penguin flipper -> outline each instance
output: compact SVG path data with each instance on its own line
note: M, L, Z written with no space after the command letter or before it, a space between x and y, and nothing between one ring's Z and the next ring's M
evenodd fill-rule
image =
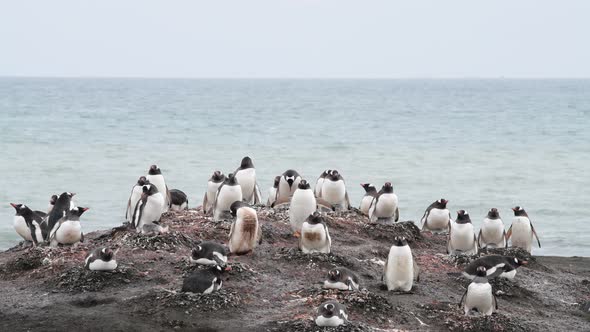
M328 202L320 197L316 197L316 205L318 209L324 208L329 210L333 211L335 210L333 205Z
M377 219L374 215L375 210L378 198L376 196L371 202L371 203L369 207L369 211L368 216L369 214L369 220L372 222L376 221Z
M478 253L478 246L476 236L474 232L473 236L474 246L474 253L473 253L474 255Z
M397 206L396 208L394 216L395 214L395 222L398 222L399 220L399 209Z
M540 240L539 239L535 229L531 221L529 220L531 227L532 232L533 234L536 238L538 243L539 248L541 248Z
M262 229L260 224L258 227L258 245L261 245L262 243Z
M482 247L481 244L482 234L482 230L480 229L477 239L477 244L480 248Z
M169 191L168 187L166 183L166 199L168 203L168 207L170 208L172 203L170 189Z
M507 242L510 238L512 234L512 225L511 225L507 233L506 234L506 240Z
M449 232L447 238L447 254L451 254L453 251L454 250L451 243L451 227L449 227Z
M206 216L208 211L206 210L207 206L207 192L205 192L202 205L203 212Z
M35 246L39 243L38 242L36 238L36 232L35 227L32 223L31 225L27 225L30 231L33 242Z
M503 231L503 236L505 243L504 248L507 248L508 246L508 241L507 237L506 230Z
M345 206L346 210L348 210L351 208L350 199L349 201L348 191L345 191Z
M493 305L496 311L498 310L497 298L496 297L493 293L492 291Z
M423 216L421 220L421 226L422 226L421 230L424 230L425 224L426 226L427 219L431 210L430 206L429 208L426 209Z
M81 234L80 242L84 242L84 235L82 231Z
M460 300L459 305L460 309L463 304L468 291L468 289L466 289Z
M232 223L230 227L229 240L231 241L234 229L235 221L233 222Z
M255 183L253 191L254 203L255 204L261 204L262 200L261 196L261 192L257 183Z
M420 269L414 257L413 262L413 270L414 278L418 283L420 280Z

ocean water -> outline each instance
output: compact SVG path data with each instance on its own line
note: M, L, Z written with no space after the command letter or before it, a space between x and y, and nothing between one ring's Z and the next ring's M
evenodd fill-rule
M6 249L21 240L11 227L14 211L9 202L24 202L34 209L46 209L51 194L66 191L76 192L78 205L91 208L82 218L84 232L121 225L130 191L137 178L154 162L160 166L170 188L177 188L187 192L191 208L200 205L208 179L214 170L233 172L244 155L252 156L264 197L274 177L292 167L313 183L323 169L338 169L346 180L352 203L358 206L363 191L358 183L371 182L379 186L390 180L400 200L401 219L419 221L426 207L437 198L448 198L451 211L466 209L478 229L488 210L497 206L507 228L512 220L511 206L520 205L527 210L537 230L543 247L532 249L537 255L590 256L590 80L183 80L137 79L40 79L0 78L0 218L0 249Z

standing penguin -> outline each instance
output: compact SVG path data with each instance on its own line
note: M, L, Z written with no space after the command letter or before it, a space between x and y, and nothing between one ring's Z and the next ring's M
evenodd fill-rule
M340 173L336 170L332 170L326 177L323 182L320 197L324 200L331 204L337 211L342 210L348 210L350 207L350 203L347 192L345 182L343 178Z
M151 165L146 178L149 182L151 184L155 185L160 193L161 193L164 199L164 205L162 208L162 214L168 211L170 207L170 193L164 178L159 167L156 165Z
M386 182L376 196L372 202L369 209L369 219L374 222L380 219L388 221L392 220L396 222L399 220L398 197L393 191L393 187L390 182Z
M42 242L47 235L47 226L43 217L33 211L24 204L21 204L9 203L16 211L14 218L13 225L16 232L26 241L32 241L36 245L40 242Z
M240 185L242 192L243 201L249 204L260 204L262 200L261 197L260 190L256 181L256 171L254 166L250 157L247 156L242 159L240 166L234 173L237 181Z
M327 226L321 214L317 212L313 212L302 225L299 246L303 253L312 253L316 252L329 254L331 250L331 240Z
M262 243L262 230L258 220L256 210L250 207L242 201L236 201L230 206L231 213L236 219L231 225L229 237L229 249L231 253L239 255L251 252L257 245Z
M324 170L317 180L314 188L314 192L316 197L321 197L321 190L326 177L332 171L330 170Z
M317 313L318 315L315 320L316 325L322 327L336 327L341 325L345 325L348 321L348 316L346 313L346 307L338 302L333 300L322 303L318 308Z
M193 272L183 280L182 292L188 292L195 293L208 294L218 290L222 287L221 267L215 266L208 269L199 269Z
M281 176L276 176L274 180L273 186L269 188L268 195L267 206L273 206L274 203L276 198Z
M333 269L328 272L328 279L324 281L324 288L330 289L347 290L351 291L359 289L359 279L357 275L352 271L343 267Z
M366 183L361 185L365 191L365 194L362 199L359 208L361 212L365 215L369 216L369 209L373 200L377 195L377 191L375 186L369 183Z
M186 194L182 191L178 189L171 189L170 191L169 189L170 195L170 209L174 211L187 210L188 208L188 199Z
M66 216L67 213L70 209L72 201L72 197L76 194L75 193L65 192L60 194L53 208L49 214L47 218L47 228L48 232L47 232L45 240L49 242L49 237L50 233L55 227L59 220Z
M480 248L486 248L484 247L495 248L506 248L507 246L506 233L503 222L500 218L498 210L496 208L492 208L488 213L487 217L484 220L478 235L477 241Z
M103 247L94 249L86 258L85 261L85 268L90 270L97 271L114 271L117 267L117 262L115 258L115 253L109 248Z
M408 293L412 288L414 279L419 282L419 269L415 261L411 250L405 237L401 237L395 236L393 244L390 249L384 269L384 274L382 279L387 287L388 291L395 291L400 290Z
M511 238L512 247L519 247L524 249L531 253L532 247L533 236L535 236L537 240L539 248L541 247L540 241L531 221L528 216L525 210L521 206L517 206L512 209L514 212L514 218L511 226L506 236L507 240Z
M474 228L469 216L465 210L459 210L456 221L452 222L450 227L448 236L447 253L454 255L454 254L463 253L469 255L474 255L478 253L478 248Z
M314 212L316 211L317 205L316 199L314 193L311 189L309 183L305 180L301 180L293 195L289 209L289 219L292 230L298 237L301 232L301 228L306 219Z
M476 310L480 313L486 316L492 315L492 314L497 308L497 300L493 294L491 286L486 275L486 268L482 266L477 268L477 274L472 283L468 287L462 297L459 305L463 304L464 312L468 316L471 310Z
M60 244L73 244L84 241L84 237L81 229L80 218L83 213L89 209L84 207L75 207L67 212L67 214L56 223L49 236L51 246L56 247Z
M297 171L291 169L284 172L281 176L279 183L279 185L276 196L275 201L282 201L289 200L292 195L297 188L300 181L301 181L301 177Z
M451 217L450 211L447 208L448 199L441 198L430 205L425 211L423 216L421 220L422 226L422 231L430 231L434 233L447 233L450 227Z
M231 212L230 209L231 205L236 201L242 201L242 192L241 187L237 181L233 173L230 173L223 183L218 188L212 208L214 221L222 220L225 216L227 212Z
M226 178L224 174L221 171L217 170L212 175L208 182L207 186L207 190L204 196L203 203L202 207L205 214L211 214L213 204L215 200L215 197L219 188L225 180Z
M486 277L490 280L498 276L504 278L513 279L517 271L516 269L521 266L527 264L527 261L524 261L515 257L501 256L495 255L481 257L473 261L466 266L463 275L469 279L473 279L477 276L478 268L482 266L486 268Z
M149 183L149 182L145 176L141 176L133 187L128 201L126 212L126 220L131 223L133 218L133 214L135 210L137 204L141 197L143 190L143 186Z
M150 183L143 186L142 189L142 193L140 199L137 203L133 216L133 226L136 228L137 232L142 232L144 225L148 225L159 222L161 217L165 200L162 194L155 185Z
M197 264L206 265L217 265L225 269L227 262L227 251L226 247L220 244L213 242L206 241L208 242L203 242L197 245L191 252L190 261Z

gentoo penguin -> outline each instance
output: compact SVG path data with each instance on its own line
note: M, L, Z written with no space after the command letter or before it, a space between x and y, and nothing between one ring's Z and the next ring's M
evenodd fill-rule
M279 182L279 186L277 191L275 201L289 200L292 195L297 188L300 181L301 181L301 177L297 171L291 169L286 171L282 174Z
M188 208L188 199L186 194L182 191L178 189L171 189L170 191L169 189L170 195L170 209L174 211L187 210Z
M390 182L386 182L373 200L370 206L369 211L369 219L372 221L376 221L380 219L385 220L391 220L396 222L399 220L398 197L393 191L393 187Z
M357 275L352 271L346 268L340 267L330 270L328 273L328 279L324 281L324 288L331 289L346 290L350 291L359 289L359 279Z
M469 255L474 255L478 253L478 248L473 225L468 214L464 210L460 210L458 213L457 219L451 223L448 236L447 253L454 255L454 254L463 253Z
M170 230L168 226L161 226L158 221L154 221L151 223L144 223L142 227L141 228L141 234L146 235L151 235L153 236L166 233Z
M242 192L241 187L237 181L233 173L230 173L223 183L219 187L216 194L212 208L214 221L219 221L226 217L227 212L231 212L230 209L231 205L236 201L242 201Z
M219 188L225 180L226 178L224 174L221 171L217 170L212 175L208 182L207 186L207 190L204 196L203 203L202 207L205 214L210 214L217 192Z
M502 256L495 255L481 257L473 261L466 266L463 275L469 279L474 279L477 275L477 269L481 266L486 267L486 275L489 280L499 276L500 277L509 279L513 279L516 273L516 269L522 265L526 265L528 263L515 257Z
M102 247L94 249L86 258L85 261L85 268L90 270L97 271L114 271L117 267L117 263L115 257L115 253L109 248Z
M476 310L480 313L486 316L492 315L492 314L497 308L497 301L492 291L492 288L486 276L486 268L480 265L477 269L476 276L463 295L459 304L463 304L465 315L469 314L471 310Z
M14 218L13 225L16 232L26 241L32 241L36 246L39 242L43 242L47 235L47 226L45 220L39 215L23 204L9 203L16 211Z
M227 262L227 256L228 252L226 247L220 244L213 242L206 241L199 244L194 248L192 250L190 258L190 261L197 264L206 265L217 265L225 269Z
M495 248L507 248L506 232L502 221L496 208L492 208L488 213L487 217L484 220L478 235L477 241L480 248L486 248L484 247Z
M423 216L421 220L422 227L421 231L430 231L433 233L444 233L448 232L450 225L451 220L451 216L450 212L446 207L448 200L441 198L430 205L425 211Z
M508 230L506 238L511 239L511 243L512 247L519 247L524 249L531 253L532 249L533 234L536 238L538 243L539 248L541 247L540 242L538 236L528 215L524 209L519 206L517 206L512 209L515 216L509 230Z
M232 216L236 217L235 221L231 225L229 237L229 249L231 253L239 255L251 252L256 246L262 242L262 230L258 220L256 211L245 203L241 201L235 201L230 207Z
M151 184L155 185L160 193L161 193L164 199L164 205L162 208L162 213L167 212L170 207L170 193L168 189L167 185L163 176L160 169L157 165L151 165L146 178L149 182Z
M377 191L375 186L369 183L364 183L366 184L361 184L361 185L365 191L365 194L362 199L359 208L362 213L368 216L370 206L373 200L377 195Z
M186 292L208 294L218 290L222 287L221 267L217 266L214 266L207 269L199 269L193 272L183 280L182 292Z
M419 269L415 261L411 250L405 237L401 237L395 236L393 244L390 249L387 260L384 267L384 273L382 279L387 287L388 291L395 291L400 290L408 293L412 288L414 279L419 282Z
M315 320L316 325L322 327L336 327L341 325L345 325L348 321L348 317L345 306L336 301L333 300L322 303L318 308L317 318Z
M256 171L254 166L250 157L247 156L242 159L240 166L235 170L234 174L237 181L240 185L242 192L243 201L249 204L261 204L261 197L260 190L256 181Z
M165 202L163 195L159 191L156 185L150 183L143 186L142 189L142 193L139 201L137 202L135 210L133 214L133 226L136 228L137 232L142 232L144 225L151 224L160 220Z
M78 242L83 242L84 238L82 230L81 231L80 216L90 208L76 207L76 208L69 210L65 216L59 220L51 231L49 237L51 246L56 248L58 244L74 244Z
M300 234L302 225L311 214L316 211L317 205L316 199L314 193L310 187L309 183L305 180L301 180L291 199L291 202L289 208L289 220L292 230L298 235Z
M331 204L337 211L342 210L347 210L350 208L350 204L346 187L345 183L343 178L337 170L332 170L326 177L323 182L320 197L324 200Z
M316 252L323 253L330 253L331 247L331 240L327 226L321 214L315 211L313 214L309 215L305 222L302 224L299 246L303 253L312 253Z
M149 182L145 176L141 176L133 187L128 201L126 212L126 220L131 223L133 218L133 214L135 210L137 203L141 199L141 195L143 191L143 186L149 183Z
M271 207L274 203L277 195L277 191L279 186L279 181L280 183L281 176L276 176L274 180L273 186L269 188L268 195L267 206Z
M332 170L324 170L320 176L318 178L315 185L314 190L316 197L321 197L321 191L323 184L324 181L327 176L331 171Z
M45 240L49 241L49 237L50 233L55 227L59 220L66 216L67 212L71 209L72 198L76 193L65 192L60 194L53 208L49 214L47 218L47 228L48 232L47 232Z
M49 215L51 212L53 208L57 201L58 197L57 195L52 195L49 202L48 207L46 214Z

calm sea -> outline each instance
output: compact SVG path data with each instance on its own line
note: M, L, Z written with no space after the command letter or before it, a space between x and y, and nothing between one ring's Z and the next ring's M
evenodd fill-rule
M148 79L30 79L0 78L0 217L0 249L8 248L21 240L11 227L14 211L9 202L23 202L35 209L46 209L51 194L66 191L76 192L78 205L92 208L82 218L84 232L121 225L132 184L154 163L160 166L170 187L185 190L192 207L200 205L207 181L213 170L234 171L244 155L252 156L264 195L275 177L291 167L313 182L325 168L339 169L347 182L351 199L357 206L362 196L361 182L383 183L391 180L399 197L401 218L405 220L419 220L425 208L433 201L442 197L449 199L450 210L467 209L478 229L489 208L498 207L507 228L512 220L511 206L524 206L538 231L543 249L533 248L538 255L590 256L590 80L170 80Z

